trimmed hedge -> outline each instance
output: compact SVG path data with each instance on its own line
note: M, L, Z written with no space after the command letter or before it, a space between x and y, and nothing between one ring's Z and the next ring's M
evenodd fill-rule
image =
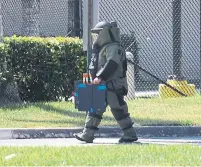
M15 36L11 37L6 37L4 40L6 47L4 47L4 51L0 51L1 61L5 56L7 60L7 70L12 72L18 85L19 89L20 96L22 100L35 102L36 101L55 101L63 99L67 100L71 96L74 89L74 81L81 79L82 73L86 71L86 58L85 54L82 49L82 42L79 38L59 37L44 38L38 37L20 37Z

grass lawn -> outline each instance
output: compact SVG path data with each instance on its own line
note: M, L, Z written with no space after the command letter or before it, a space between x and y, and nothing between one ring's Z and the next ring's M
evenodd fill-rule
M4 108L0 108L0 128L19 128L54 127L79 127L84 125L85 116L85 112L79 112L74 109L74 105L72 103L62 102L50 102L46 103L32 103L21 106L15 106ZM128 102L129 110L132 118L135 122L135 124L140 126L151 125L201 125L201 96L196 96L194 97L188 97L165 99L156 98L150 99L139 99ZM110 111L108 109L104 114L103 121L101 122L101 126L115 126L117 125Z
M0 166L140 166L138 165L145 166L201 166L201 158L200 154L201 150L201 147L190 145L179 145L175 146L159 145L148 145L126 145L104 146L93 146L61 147L0 147Z

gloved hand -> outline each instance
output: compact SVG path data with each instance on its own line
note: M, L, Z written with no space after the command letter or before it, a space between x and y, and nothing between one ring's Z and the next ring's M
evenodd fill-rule
M93 81L93 84L100 84L102 82L101 78L96 77Z

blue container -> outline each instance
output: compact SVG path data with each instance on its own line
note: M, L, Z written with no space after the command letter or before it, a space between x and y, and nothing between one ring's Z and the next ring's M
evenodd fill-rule
M98 112L104 112L106 108L106 85L103 83L98 85L94 84L83 84L82 82L78 81L76 81L75 84L75 94L74 92L75 100L75 108L79 110L77 111L81 111Z

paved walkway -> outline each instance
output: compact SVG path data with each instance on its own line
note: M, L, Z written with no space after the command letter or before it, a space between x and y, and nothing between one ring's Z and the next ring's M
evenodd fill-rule
M69 138L65 139L61 138L56 138L58 139L16 139L0 140L0 146L49 146L62 147L73 146L87 146L91 145L95 146L100 145L114 145L118 144L118 138L97 138L95 139L93 144L87 144L84 142L79 141L74 138ZM185 138L169 138L165 137L167 138L139 138L139 140L138 141L133 143L134 144L155 144L162 145L160 144L167 145L186 144L192 144L197 145L201 147L201 137Z

